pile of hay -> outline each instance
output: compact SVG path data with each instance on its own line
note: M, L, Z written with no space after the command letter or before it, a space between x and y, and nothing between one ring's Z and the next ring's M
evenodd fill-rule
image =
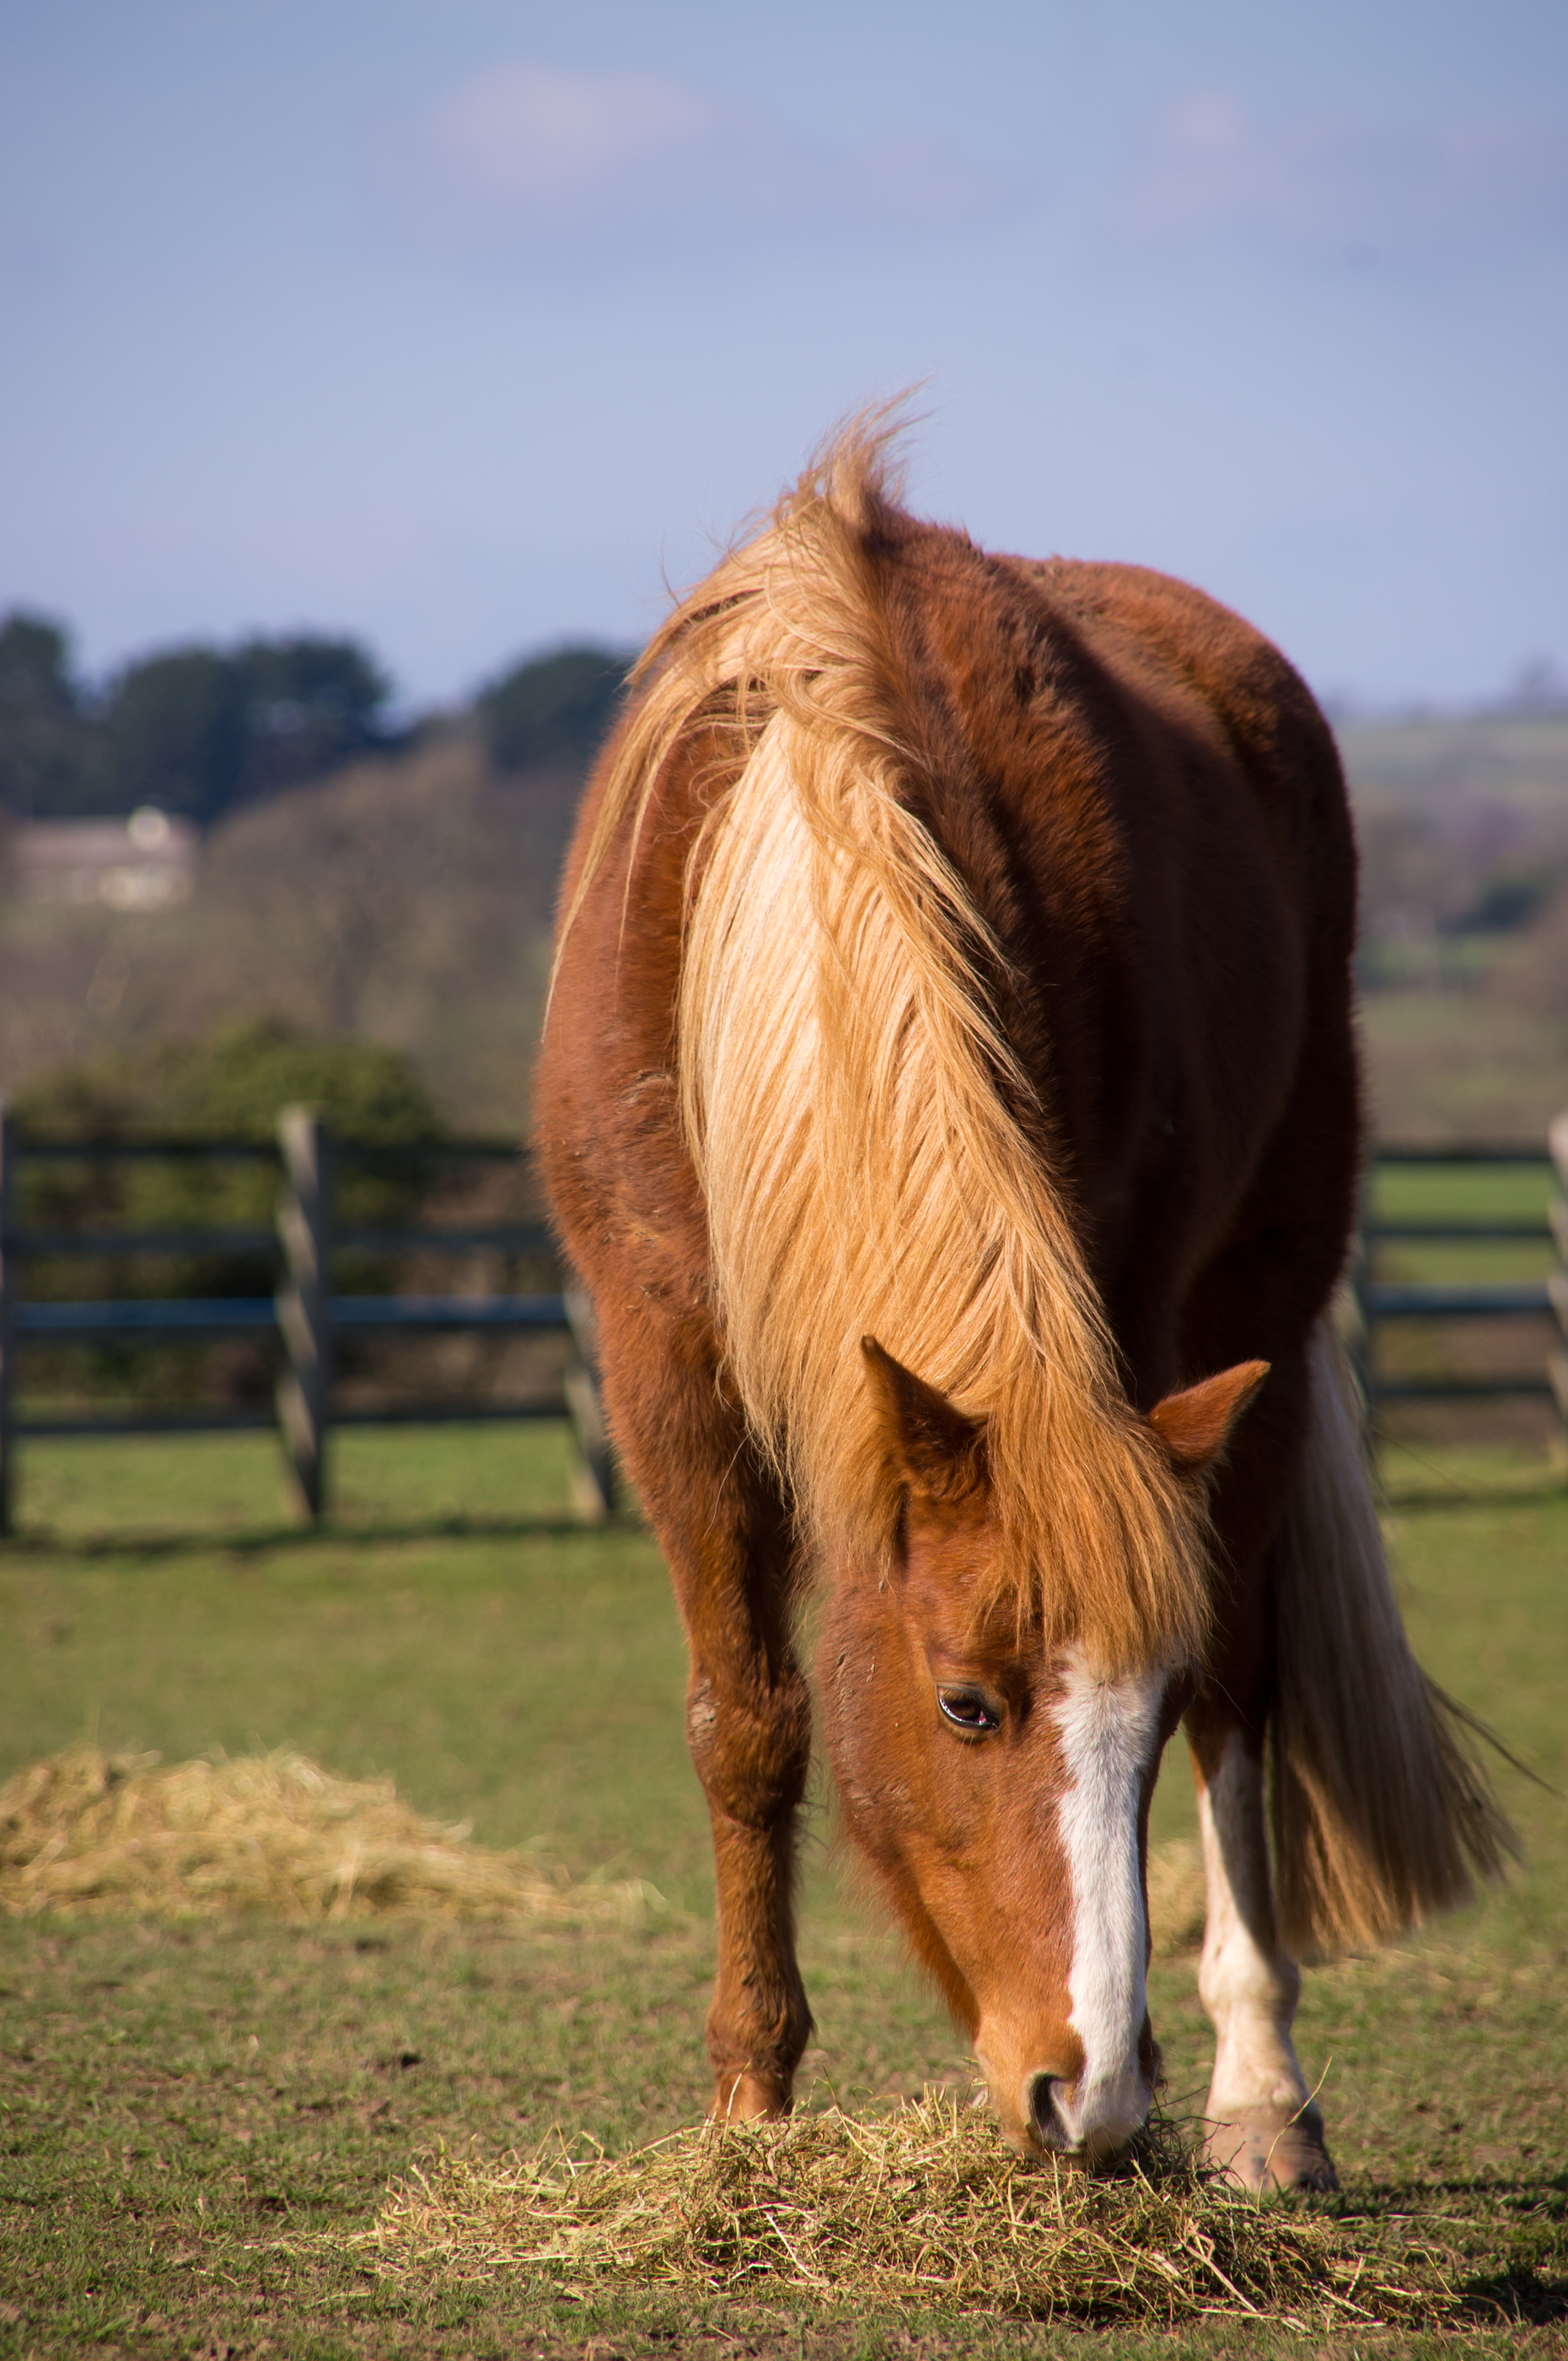
M374 2228L355 2243L389 2276L480 2279L509 2271L547 2282L579 2299L615 2282L663 2285L732 2298L789 2291L1027 2317L1166 2326L1204 2315L1255 2316L1305 2330L1439 2323L1453 2316L1453 2298L1433 2257L1409 2257L1398 2274L1349 2250L1333 2225L1306 2211L1250 2200L1203 2171L1168 2129L1146 2136L1135 2159L1113 2178L1024 2161L1006 2147L988 2115L934 2094L883 2116L805 2112L784 2125L691 2128L625 2158L576 2160L560 2149L488 2169L442 2155L392 2188Z
M248 1909L287 1917L341 1919L354 1915L405 1911L452 1917L521 1916L568 1922L634 1915L657 1895L641 1884L595 1885L573 1883L524 1855L491 1852L470 1842L466 1826L444 1826L421 1817L398 1799L392 1780L344 1781L299 1754L194 1761L160 1769L157 1754L114 1757L84 1747L35 1763L0 1788L0 1905L14 1916L32 1916L52 1907L186 1916Z

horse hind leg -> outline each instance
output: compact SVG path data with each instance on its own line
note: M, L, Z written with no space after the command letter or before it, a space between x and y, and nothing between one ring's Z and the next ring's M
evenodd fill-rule
M1309 2094L1290 2034L1300 1985L1299 1969L1278 1940L1266 1839L1262 1755L1239 1724L1191 1730L1207 1889L1207 1922L1199 1975L1200 1996L1216 2034L1215 2067L1206 2113L1206 2153L1211 2164L1248 2189L1336 2189L1337 2179L1324 2143L1321 2114Z

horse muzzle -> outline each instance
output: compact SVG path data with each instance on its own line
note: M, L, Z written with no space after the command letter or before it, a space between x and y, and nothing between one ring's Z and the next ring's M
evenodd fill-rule
M1039 2151L1092 2169L1114 2162L1146 2119L1153 2091L1142 2072L1135 2070L1111 2081L1072 2082L1048 2072L1036 2073L1026 2080L1022 2114L1028 2145Z

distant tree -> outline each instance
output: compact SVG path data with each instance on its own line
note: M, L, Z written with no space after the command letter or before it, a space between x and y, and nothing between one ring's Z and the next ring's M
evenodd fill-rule
M249 747L244 676L235 660L213 649L192 645L145 659L126 668L113 684L100 715L92 799L98 810L117 815L148 804L207 824L235 798Z
M239 648L234 659L244 699L247 746L235 799L247 800L327 774L356 755L386 741L381 717L390 695L390 683L371 657L353 641L304 636L283 640L255 639Z
M63 627L48 618L16 609L0 625L0 804L22 816L46 811L70 800L84 752L85 723L80 695L71 671L69 637Z
M1491 870L1481 879L1469 903L1448 920L1442 930L1453 934L1507 933L1523 929L1550 900L1562 884L1564 863L1561 858L1506 863Z
M42 816L123 816L147 804L209 824L235 805L325 774L363 752L389 742L380 721L390 686L372 658L353 641L304 635L275 640L256 637L230 653L199 643L160 652L126 666L90 708L70 676L66 633L44 619L16 613L0 630L0 800L17 811Z
M536 765L588 766L609 728L633 659L623 653L587 644L522 662L481 693L476 707L488 753L499 768L510 772Z
M1568 682L1552 659L1541 653L1527 660L1518 670L1502 709L1526 715L1559 715L1568 710Z

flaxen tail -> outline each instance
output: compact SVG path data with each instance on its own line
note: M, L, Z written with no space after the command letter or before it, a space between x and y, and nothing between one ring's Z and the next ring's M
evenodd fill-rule
M1476 1880L1495 1878L1518 1843L1484 1773L1465 1745L1465 1715L1424 1675L1409 1648L1390 1578L1362 1445L1359 1395L1343 1347L1326 1316L1314 1335L1310 1367L1312 1409L1307 1452L1272 1559L1277 1618L1277 1690L1272 1729L1273 1802L1281 1935L1297 1952L1321 1952L1383 1940L1473 1897Z

